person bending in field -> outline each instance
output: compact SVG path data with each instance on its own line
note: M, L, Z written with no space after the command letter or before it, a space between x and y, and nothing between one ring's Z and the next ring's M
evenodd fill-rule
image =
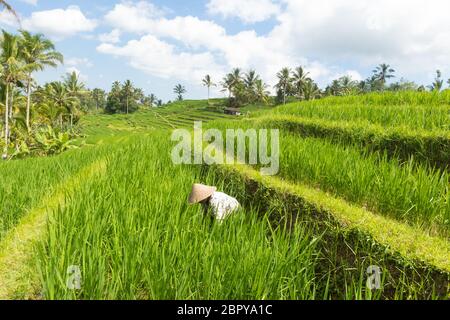
M200 184L193 184L192 191L189 197L189 204L202 204L204 209L207 213L211 212L216 219L221 222L230 215L235 212L240 208L239 202L234 198L222 192L217 192L217 187L208 186Z

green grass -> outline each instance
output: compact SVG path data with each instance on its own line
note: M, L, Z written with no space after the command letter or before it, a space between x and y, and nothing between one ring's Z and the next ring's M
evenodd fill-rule
M417 129L434 130L450 130L449 112L450 110L450 90L440 94L425 92L427 93L397 93L373 94L340 98L332 97L310 102L295 103L280 107L274 110L274 114L294 115L306 118L323 119L335 121L365 121L387 127L394 126L402 126L407 127L413 130Z
M33 158L9 162L8 163L0 162L0 203L2 204L0 208L0 241L11 228L15 226L22 217L23 217L40 202L43 197L53 192L55 186L59 183L70 177L79 170L94 159L92 152L85 150L72 150L58 157L42 158Z
M375 211L415 225L421 225L425 228L440 229L446 237L450 237L450 197L449 188L450 178L448 174L439 170L431 170L423 166L415 164L411 161L400 166L397 160L389 160L385 155L373 154L362 155L358 148L343 146L313 138L300 139L292 136L284 136L281 140L281 168L280 177L291 181L309 184L343 197L348 200Z
M174 166L170 159L170 130L174 128L191 128L194 120L209 122L204 127L226 128L264 126L267 120L253 121L259 115L297 114L310 121L323 117L330 120L348 121L358 120L382 127L399 123L410 130L416 125L425 131L446 130L442 117L447 101L445 92L441 97L422 94L388 95L382 94L355 98L329 99L277 108L249 106L250 117L228 117L220 112L223 100L212 100L210 106L204 101L177 102L163 108L144 110L128 115L89 115L82 119L80 129L86 136L78 140L81 148L53 158L29 159L0 164L0 199L6 209L1 212L3 240L0 244L0 283L8 283L5 297L59 299L391 299L448 298L448 236L449 216L448 173L430 169L415 160L405 163L364 148L350 138L342 144L328 137L302 139L282 130L281 176L263 178L249 168L228 176L236 167L218 171L215 167ZM219 225L203 215L200 207L187 205L187 197L193 182L212 184L237 198L244 205L239 214ZM372 292L365 287L366 270L369 265L377 265L383 268L383 289ZM72 265L81 267L82 289L78 291L66 288L67 268ZM102 163L102 174L93 176L82 174L97 163ZM246 185L246 175L257 182ZM14 245L27 234L21 246Z
M302 137L314 137L321 138L335 142L358 146L360 149L375 152L379 151L386 152L392 158L398 158L403 161L408 161L412 158L422 163L427 164L432 167L446 169L450 168L450 131L446 130L429 130L413 129L406 127L384 127L380 125L372 124L366 120L342 121L334 121L312 118L305 118L296 116L268 114L260 117L247 119L259 127L265 126L283 129Z
M314 298L314 240L301 225L294 233L288 234L271 228L267 220L257 218L253 211L246 211L221 225L212 223L204 217L199 206L188 206L186 200L192 183L200 179L196 168L173 166L166 152L169 140L168 135L156 135L149 138L141 139L125 146L107 157L107 169L108 175L91 183L73 197L67 207L54 213L48 227L48 232L39 252L39 265L45 297L49 299L203 299L207 298L218 299L250 298L261 299ZM79 265L83 275L83 289L79 292L68 290L65 284L66 270L69 265Z

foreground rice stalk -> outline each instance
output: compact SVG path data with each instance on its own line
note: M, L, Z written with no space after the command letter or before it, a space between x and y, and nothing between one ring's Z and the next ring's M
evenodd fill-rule
M66 204L69 195L75 193L83 187L84 183L89 180L105 174L106 164L105 160L99 160L83 169L73 177L59 186L56 190L54 194L43 199L41 205L35 209L31 210L28 215L24 217L17 227L11 230L5 238L0 244L0 300L14 298L16 294L20 295L24 294L24 298L32 298L38 288L34 287L37 279L31 279L26 277L37 273L35 269L31 272L29 263L34 256L34 245L37 241L41 240L46 228L46 224L52 212L58 208L63 208Z

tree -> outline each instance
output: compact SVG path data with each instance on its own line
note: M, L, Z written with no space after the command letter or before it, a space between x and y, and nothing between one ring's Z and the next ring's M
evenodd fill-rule
M256 101L261 102L268 105L270 93L267 89L268 89L268 87L261 79L257 79L255 83L255 91Z
M433 83L429 87L429 88L431 91L440 92L442 89L444 84L444 80L442 78L442 74L440 70L437 70L436 73L436 77Z
M353 93L357 90L357 82L354 81L351 76L347 75L342 77L337 81L339 81L341 89L341 94L344 95L349 95Z
M243 79L247 97L249 103L251 103L255 102L256 98L256 87L257 83L260 79L255 70L250 70L249 72L245 74L245 78Z
M448 79L447 83L449 86L450 89L450 79Z
M95 103L96 109L97 110L98 110L104 107L106 94L104 90L97 88L96 88L91 91L91 96Z
M3 157L5 160L8 156L8 149L10 133L10 123L9 121L12 117L13 103L10 99L10 91L11 93L20 80L23 80L26 70L20 60L19 51L19 38L3 30L0 42L1 53L0 58L0 62L2 66L2 79L5 86L5 126L4 131L5 147Z
M409 81L403 78L401 78L400 81L393 83L389 86L389 90L394 91L417 91L419 87L415 82Z
M47 66L56 67L58 62L63 63L63 58L62 54L56 51L53 43L41 34L32 35L31 33L22 30L21 32L20 47L21 55L24 61L28 66L26 82L27 105L26 108L26 125L29 130L30 128L30 119L31 95L32 73L38 71L42 71Z
M140 104L143 105L146 103L146 98L143 89L139 88L134 88L133 99L139 101Z
M180 84L177 84L174 88L174 93L177 94L177 99L178 101L182 101L183 99L183 94L185 94L187 92L185 88L185 87Z
M48 100L52 101L58 106L72 117L76 111L77 107L79 106L80 102L79 98L71 92L69 88L64 83L58 82L53 82L46 85L44 90L44 94ZM62 117L61 119L61 125L62 123Z
M206 86L208 90L208 106L210 103L210 89L212 86L216 86L212 81L210 75L206 75L204 79L202 80L203 86Z
M106 104L105 111L110 114L114 114L123 110L122 103L121 104L122 87L120 82L116 81L112 84L112 87L108 95Z
M222 92L228 92L228 97L231 98L234 84L234 79L232 75L233 74L227 74L223 79L221 83L222 88Z
M84 94L86 93L85 87L84 83L80 81L79 74L78 76L77 72L74 71L70 73L67 73L63 79L65 85L68 92L73 96L79 98Z
M380 81L383 87L384 87L388 79L394 78L396 76L394 75L395 71L390 65L383 63L376 67L373 71L374 75L374 79Z
M308 101L309 100L314 100L321 97L321 92L319 88L316 83L313 82L315 81L310 80L306 82L304 89L304 99Z
M3 0L0 0L0 6L4 7L7 11L14 15L14 16L20 23L20 20L16 12L12 7L12 6L8 4L9 3Z
M132 98L134 91L135 90L131 81L130 80L126 80L123 86L122 91L126 101L126 114L129 114L129 102L130 98Z
M300 66L295 69L293 73L293 77L292 80L295 93L300 98L304 95L303 91L305 86L307 82L311 80L308 76L309 76L309 72L305 72L305 70Z
M233 87L235 87L239 85L242 81L241 69L239 68L234 68L230 74L230 78L232 81Z
M149 104L151 108L154 107L154 106L157 101L157 98L153 93L148 96Z
M284 68L279 72L277 73L277 77L279 81L275 87L279 90L281 91L283 99L283 104L286 104L286 97L291 88L292 82L292 80L290 76L292 71L288 68Z

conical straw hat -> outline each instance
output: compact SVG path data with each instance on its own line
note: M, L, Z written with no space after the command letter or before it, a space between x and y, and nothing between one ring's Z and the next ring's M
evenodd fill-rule
M200 202L212 196L217 189L216 187L208 186L200 184L194 184L190 195L188 200L190 204L195 204Z

